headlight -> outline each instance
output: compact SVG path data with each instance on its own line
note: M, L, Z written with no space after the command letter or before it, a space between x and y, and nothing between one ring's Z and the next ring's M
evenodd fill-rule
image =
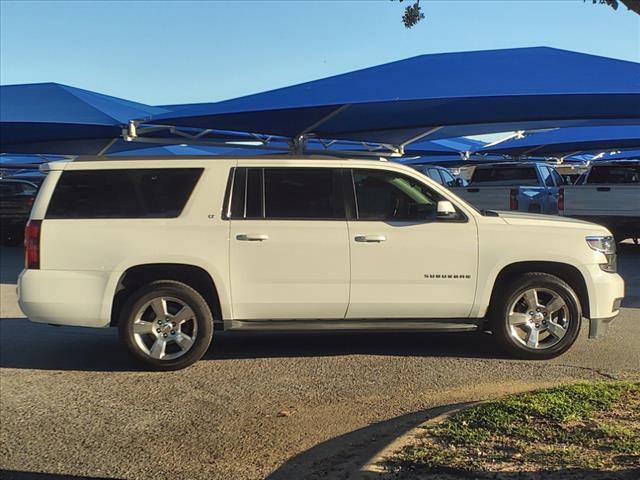
M616 254L616 246L614 238L611 236L590 236L585 238L588 244L593 250L601 252L605 254Z
M607 259L607 263L600 264L601 269L606 272L615 273L617 270L616 245L615 239L611 236L590 236L586 237L586 241L590 248L596 251L603 253Z

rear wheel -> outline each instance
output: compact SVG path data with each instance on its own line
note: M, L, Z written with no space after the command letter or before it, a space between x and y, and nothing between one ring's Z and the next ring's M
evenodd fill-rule
M150 283L133 293L124 306L118 324L120 336L132 355L149 367L159 370L174 370L184 368L194 363L203 356L210 344L213 332L213 320L211 312L205 300L196 290L180 282L163 280Z
M527 273L513 281L506 287L504 293L496 303L491 320L493 333L501 347L509 353L522 358L533 359L548 359L558 356L570 348L577 338L580 327L582 314L579 301L574 291L566 282L552 275L543 273Z

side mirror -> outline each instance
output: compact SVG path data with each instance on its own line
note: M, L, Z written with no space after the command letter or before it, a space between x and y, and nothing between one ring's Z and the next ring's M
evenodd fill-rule
M458 214L455 208L451 202L446 200L442 200L437 202L437 219L454 219L458 218Z
M459 177L456 177L455 182L457 187L462 187L466 186L463 184L465 183L463 179Z

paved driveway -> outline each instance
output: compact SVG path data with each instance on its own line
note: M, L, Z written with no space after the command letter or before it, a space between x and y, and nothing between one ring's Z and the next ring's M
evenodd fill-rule
M640 248L629 245L621 250L620 267L629 287L624 309L605 340L586 341L586 330L570 352L550 362L513 361L495 354L485 334L232 334L219 334L206 358L185 371L165 373L139 372L129 360L112 330L77 329L30 324L20 314L15 303L15 279L22 262L19 249L1 249L0 372L0 468L10 470L4 477L26 478L18 472L41 472L113 478L187 478L222 479L349 478L368 458L397 435L434 415L442 405L491 397L511 392L581 379L640 378Z

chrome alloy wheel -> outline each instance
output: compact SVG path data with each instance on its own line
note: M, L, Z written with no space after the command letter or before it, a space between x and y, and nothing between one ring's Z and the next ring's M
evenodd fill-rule
M529 348L538 350L550 348L560 342L567 332L571 321L568 305L558 293L545 288L529 288L516 298L509 307L508 322L510 336L519 343Z
M152 299L141 307L136 314L133 324L133 335L136 343L143 353L152 358L160 360L171 360L180 357L190 350L196 340L197 332L197 322L193 310L183 301L177 298L164 296Z

